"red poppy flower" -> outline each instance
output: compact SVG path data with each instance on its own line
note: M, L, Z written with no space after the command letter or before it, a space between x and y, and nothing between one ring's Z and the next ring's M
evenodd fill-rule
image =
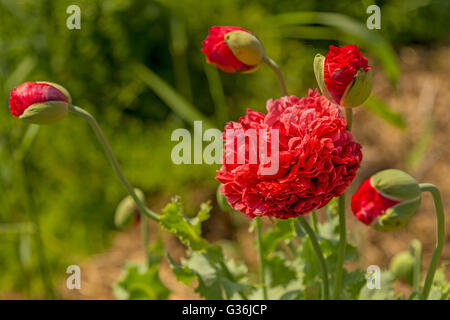
M229 26L214 26L209 29L209 33L206 39L202 42L203 46L202 50L205 54L207 58L207 62L212 64L221 70L228 73L245 72L255 71L260 65L264 54L264 50L261 44L255 35L244 29L239 27Z
M236 122L227 123L224 134L225 146L222 166L215 177L223 184L221 191L231 206L251 218L265 215L283 219L306 214L313 210L324 206L334 197L340 196L353 179L362 159L361 146L355 142L351 133L346 130L346 122L340 112L340 108L314 90L309 90L307 97L301 98L292 95L268 101L266 107L268 111L267 115L247 109L247 114ZM274 130L279 134L278 144L269 158L278 162L278 170L270 174L264 174L263 169L271 165L261 154L262 145L273 143L272 138ZM251 139L245 139L255 131L262 132L263 140L253 144ZM229 163L228 159L235 159L244 153L245 163L236 161ZM249 161L255 149L260 155L254 163ZM226 138L229 130L237 132L232 140ZM272 150L272 144L267 148Z

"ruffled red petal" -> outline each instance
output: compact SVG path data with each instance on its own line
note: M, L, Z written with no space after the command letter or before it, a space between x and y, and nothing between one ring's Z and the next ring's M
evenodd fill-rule
M310 90L307 97L301 98L291 95L267 102L267 115L247 109L247 114L236 122L228 122L224 129L236 130L237 136L234 141L238 148L233 148L233 142L224 135L225 145L223 163L216 177L223 185L221 190L232 207L251 218L265 215L283 219L306 214L313 210L324 206L334 197L340 196L353 179L362 159L361 145L354 141L352 134L346 130L346 123L340 112L340 108L315 91ZM279 129L279 149L275 155L280 169L273 175L263 175L262 168L271 164L263 162L261 158L261 145L267 143L269 151L271 142L270 129ZM251 144L249 140L242 140L251 129L267 134L264 141L259 141L258 145ZM227 163L227 157L235 159L245 151L245 163ZM251 152L256 149L259 155L256 164L248 162ZM239 138L246 143L238 144Z

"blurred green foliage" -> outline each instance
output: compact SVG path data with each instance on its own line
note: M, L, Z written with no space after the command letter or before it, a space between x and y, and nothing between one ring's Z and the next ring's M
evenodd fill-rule
M386 72L394 81L396 64L391 45L407 45L413 43L434 45L447 40L450 16L449 2L444 0L376 1L382 11L382 30L369 32L364 26L367 18L366 8L375 1L323 1L219 0L214 1L178 0L78 0L0 0L0 99L3 103L0 109L0 224L32 222L34 226L29 238L13 232L0 234L0 294L13 291L33 297L51 297L55 280L65 275L65 268L70 264L78 264L83 257L106 248L110 242L114 209L125 192L116 179L91 130L84 121L73 116L56 125L41 127L28 126L11 116L7 107L9 91L24 81L46 80L62 84L71 92L74 103L92 112L97 118L132 184L143 189L153 199L166 194L177 194L189 197L190 191L200 187L214 190L217 185L214 177L217 166L197 165L175 166L170 159L172 129L191 126L185 120L199 112L208 117L213 124L221 128L226 121L241 116L247 106L263 112L266 99L278 95L277 82L267 67L249 75L232 75L221 73L206 64L200 49L209 27L213 25L238 25L257 33L263 42L269 55L280 64L286 75L289 91L302 96L309 87L316 87L311 65L315 52L325 53L328 45L351 39L364 48L369 56L383 65ZM268 21L282 22L276 15L318 11L339 14L336 20L322 19L270 27ZM68 30L66 7L76 3L81 9L81 30ZM153 77L144 79L136 73L136 65L145 65ZM400 121L384 110L387 121Z

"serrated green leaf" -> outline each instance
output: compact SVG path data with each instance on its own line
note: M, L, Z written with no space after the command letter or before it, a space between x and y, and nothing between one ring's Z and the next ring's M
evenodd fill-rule
M285 286L294 279L296 279L297 275L296 271L294 269L287 265L286 260L279 256L275 256L270 258L266 259L266 266L268 270L270 277L270 286L273 287L280 285Z
M169 254L167 254L170 265L172 271L176 277L178 281L184 283L185 285L189 285L196 277L195 273L190 269L189 268L189 267L178 264L173 260Z
M278 220L276 221L274 227L270 230L265 232L261 240L263 252L264 257L266 257L275 250L275 249L280 242L291 239L295 236L294 228L295 224L295 218L290 218L292 219Z
M192 219L185 217L182 211L181 202L176 198L163 209L163 213L160 218L161 225L168 231L176 235L183 244L195 251L205 251L210 245L205 239L201 237L201 223L209 218L209 211L211 210L211 206L207 203L202 204L201 209L196 217Z
M119 299L138 300L162 300L167 299L170 292L161 281L159 277L159 267L156 263L150 266L134 264L135 263L127 263L118 282L116 282L113 288L114 295Z

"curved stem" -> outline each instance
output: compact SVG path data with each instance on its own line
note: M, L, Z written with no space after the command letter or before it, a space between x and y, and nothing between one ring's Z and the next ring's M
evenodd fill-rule
M333 294L333 299L339 299L341 289L342 285L343 267L345 255L346 247L346 227L345 204L345 193L340 197L338 199L338 204L339 226L339 243L338 256L336 268L336 274L334 287Z
M260 271L259 269L260 280L263 292L263 296L264 300L268 299L266 283L265 282L265 263L263 254L262 250L261 233L261 224L260 217L256 217L255 219L256 225L256 230L257 246L259 263Z
M436 235L437 241L436 246L433 252L432 256L425 281L424 287L422 293L425 300L428 298L433 281L436 269L443 249L445 237L445 220L441 196L440 192L438 188L432 184L428 183L424 183L419 185L422 192L430 192L433 197L435 209L436 217Z
M286 82L281 70L275 61L264 55L263 60L275 73L277 77L277 79L279 83L280 89L282 96L288 96Z
M319 263L320 270L322 274L323 286L323 299L328 300L329 298L328 272L327 265L325 259L323 255L318 241L314 232L302 215L297 218L297 221L308 235L310 239L318 261Z
M103 147L106 155L112 166L117 176L134 200L140 211L148 217L156 221L159 221L159 216L155 213L146 207L146 206L139 198L136 194L134 189L125 177L111 148L100 127L94 117L88 112L79 107L73 105L69 105L70 110L86 119L91 126L95 133L99 141Z

